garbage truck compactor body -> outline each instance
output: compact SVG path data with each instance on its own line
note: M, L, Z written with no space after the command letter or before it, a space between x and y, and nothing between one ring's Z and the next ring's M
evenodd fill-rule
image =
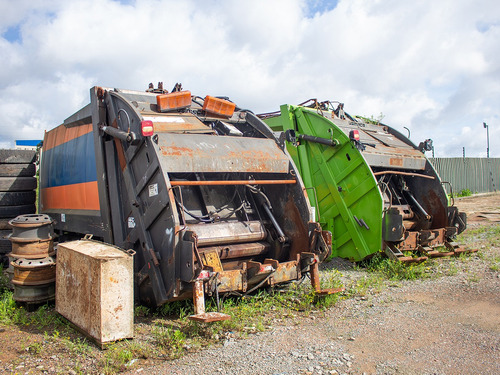
M90 90L91 103L45 134L41 162L41 190L40 211L54 217L59 241L80 238L85 234L136 252L134 261L136 293L143 302L158 306L172 300L192 296L195 283L204 293L247 292L257 287L300 279L306 272L317 269L317 263L329 255L331 238L317 223L309 221L311 210L300 178L286 151L284 142L279 142L268 127L249 111L239 109L230 101L214 97L192 97L189 91L177 91L170 93L154 89L144 92L95 87Z
M423 259L427 256L439 256L455 254L464 251L450 244L454 237L466 228L466 216L454 206L449 206L446 192L438 175L424 153L425 144L415 146L408 138L389 126L358 117L352 117L343 111L343 103L334 108L331 102L320 102L313 100L298 106L283 105L280 112L259 115L275 131L281 131L286 138L288 149L302 176L312 205L322 226L333 233L332 255L358 261L382 249L392 258L409 262ZM423 254L419 257L404 256L405 250ZM446 251L436 251L439 246L446 246Z

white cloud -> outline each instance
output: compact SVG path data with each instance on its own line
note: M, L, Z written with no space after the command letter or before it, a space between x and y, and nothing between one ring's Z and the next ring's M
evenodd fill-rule
M368 116L384 114L384 122L406 133L402 126L410 127L414 143L433 137L437 156L461 156L464 145L471 156L485 154L485 132L482 121L490 122L490 147L492 156L500 156L500 117L498 104L500 100L500 9L493 0L455 2L450 0L407 2L384 0L369 2L358 0L341 0L333 10L327 2L297 0L209 1L139 0L135 1L85 0L63 1L53 0L44 2L20 1L12 2L0 1L0 33L18 27L21 41L0 39L0 48L4 57L0 61L0 145L5 145L20 137L41 138L44 130L57 125L87 102L89 88L98 85L144 90L149 82L163 81L168 89L178 81L200 97L209 94L229 96L241 106L259 112L276 110L284 103L295 104L313 97L344 102L347 112ZM475 137L463 130L470 128Z

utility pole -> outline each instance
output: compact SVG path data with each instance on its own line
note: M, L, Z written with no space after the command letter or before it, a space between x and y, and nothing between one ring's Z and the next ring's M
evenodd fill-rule
M483 126L487 131L487 158L489 158L489 129L488 125L484 122L483 121Z
M491 169L491 166L489 158L489 126L484 122L483 121L483 126L487 131L487 154L489 170L489 179L491 182L491 187L492 189L490 190L488 185L488 190L491 191L495 191L496 193L496 188Z

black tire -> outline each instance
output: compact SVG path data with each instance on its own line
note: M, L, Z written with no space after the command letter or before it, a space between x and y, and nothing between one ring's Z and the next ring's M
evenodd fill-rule
M0 255L10 253L12 250L11 241L7 239L1 238L0 239Z
M8 235L9 236L12 232L12 230L10 229L2 229L4 230L0 230L0 239L6 239Z
M33 191L9 192L0 192L0 206L15 206L20 205L35 204L36 198L36 193L33 189Z
M28 191L36 189L37 185L37 181L35 177L0 177L0 191Z
M12 218L0 218L0 230L10 230L11 228L9 224L8 223Z
M16 163L14 164L21 163L33 163L36 158L36 152L33 150L18 150L0 149L0 163Z
M35 164L0 164L0 177L32 177L36 174L36 169Z
M1 272L2 268L7 269L9 266L9 258L7 256L1 255L0 258L0 270Z
M5 218L16 217L20 215L29 214L33 214L36 212L36 208L35 204L27 204L29 205L7 206L0 206L0 218Z

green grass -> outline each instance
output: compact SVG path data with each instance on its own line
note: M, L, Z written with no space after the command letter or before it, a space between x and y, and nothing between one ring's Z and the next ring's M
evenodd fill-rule
M380 253L377 254L367 261L360 263L370 272L379 274L390 280L414 280L427 278L431 276L429 261L415 264L413 263L408 264L387 258Z
M371 273L355 280L353 283L346 288L346 292L347 296L352 297L364 297L370 294L380 293L384 289L385 285L384 283L385 277L379 274L375 273Z
M13 292L4 289L3 291L0 291L0 323L7 325L32 326L42 331L49 327L57 327L62 328L67 327L67 323L55 312L53 308L47 305L43 305L33 312L29 312L21 306L17 305L13 297Z
M170 326L166 326L160 323L161 324L154 325L152 329L152 334L155 340L158 347L166 354L171 358L175 358L179 357L182 353L186 344L187 335L180 329L175 328Z
M192 300L176 301L154 309L139 305L134 308L136 323L136 340L118 342L102 352L94 344L79 333L49 305L44 305L34 312L28 312L14 301L12 292L4 288L0 291L0 325L20 328L29 327L29 331L37 335L27 338L22 349L31 356L38 357L60 352L69 353L74 359L75 372L80 373L90 357L98 367L100 373L111 374L134 369L137 359L162 360L180 357L188 350L195 350L224 341L229 337L243 337L256 332L264 331L289 319L300 319L314 311L325 309L333 305L339 298L338 294L320 298L314 293L309 279L305 278L302 282L294 282L282 287L258 291L246 296L221 296L219 305L221 312L231 315L231 320L212 323L202 323L191 321L188 316L194 313ZM321 288L339 288L342 284L341 273L336 270L321 272ZM206 298L206 311L217 311L216 298Z
M463 197L472 196L473 194L471 190L467 189L464 189L462 190L455 195L457 197Z
M457 241L459 243L465 242L468 243L473 243L477 245L479 241L480 242L486 241L489 242L493 241L493 245L498 244L498 239L500 236L500 225L496 224L497 225L486 226L482 226L478 228L472 229L468 229L458 236Z
M126 340L118 342L110 346L105 350L103 358L101 360L102 369L104 374L112 374L125 371L133 367L134 363L140 358L145 359L151 357L151 350L148 346L138 342Z

